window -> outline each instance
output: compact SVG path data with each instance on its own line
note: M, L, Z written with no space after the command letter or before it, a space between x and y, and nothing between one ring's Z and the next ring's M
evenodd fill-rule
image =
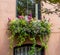
M15 47L14 50L14 55L29 55L29 53L28 53L31 49L31 44L26 44L28 45L24 45L20 47ZM44 48L42 48L42 50L37 51L39 47L40 48L42 47L40 46L36 46L35 50L36 48L35 53L34 55L44 55Z
M17 9L16 7L17 13L17 17L21 15L22 15L26 16L27 14L27 16L30 15L34 18L41 19L41 15L40 8L41 10L40 0L37 1L39 2L37 2L34 0L17 0Z

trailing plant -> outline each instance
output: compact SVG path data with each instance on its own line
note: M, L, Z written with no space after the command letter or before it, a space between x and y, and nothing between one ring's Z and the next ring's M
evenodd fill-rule
M8 28L9 31L11 35L11 37L9 37L10 41L10 46L12 49L14 41L16 40L17 42L17 46L21 46L24 42L26 39L30 39L30 42L31 40L33 44L31 48L33 49L29 52L33 55L34 53L31 52L33 51L34 52L35 47L37 43L36 37L37 39L38 37L41 43L42 47L45 47L46 49L47 41L47 40L51 31L50 29L50 25L51 26L49 22L45 20L32 20L32 19L29 21L25 21L27 20L21 18L19 19L9 21Z
M48 0L49 2L54 3L60 3L60 0Z

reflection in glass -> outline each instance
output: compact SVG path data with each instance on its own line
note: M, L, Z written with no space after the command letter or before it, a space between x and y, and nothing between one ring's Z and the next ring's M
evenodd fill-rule
M41 2L37 2L34 0L17 0L17 17L21 15L25 15L23 16L28 15L30 15L31 14L33 18L36 17L35 12L36 14L36 9L35 11L36 7L36 2L37 4ZM37 9L38 9L38 8L37 7ZM38 14L38 11L37 12ZM37 16L38 16L38 15L37 14ZM39 14L39 16L40 16L40 15Z

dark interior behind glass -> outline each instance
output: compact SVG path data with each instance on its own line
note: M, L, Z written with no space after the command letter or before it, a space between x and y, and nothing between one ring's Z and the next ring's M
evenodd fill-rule
M37 2L35 0L17 0L17 9L16 7L17 13L17 17L21 15L25 15L23 16L28 15L30 15L31 14L34 19L35 16L35 6L36 2L38 5L38 19L42 18L41 17L41 15L40 8L41 10L40 0Z

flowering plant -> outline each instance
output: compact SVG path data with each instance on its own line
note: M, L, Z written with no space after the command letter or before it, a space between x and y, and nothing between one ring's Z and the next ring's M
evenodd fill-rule
M33 43L33 47L35 47L37 43L36 40L36 38L39 38L42 46L45 47L46 45L46 41L44 41L44 37L45 39L48 35L49 37L50 31L50 25L48 21L44 20L38 20L40 21L36 20L32 20L32 18L30 21L26 21L23 17L20 16L20 18L16 20L11 20L9 23L8 28L9 32L10 30L11 36L9 39L11 40L10 45L10 47L12 47L14 39L16 38L17 42L18 40L17 46L21 46L24 42L26 39L27 38L29 38ZM10 20L10 19L9 18L9 20Z

